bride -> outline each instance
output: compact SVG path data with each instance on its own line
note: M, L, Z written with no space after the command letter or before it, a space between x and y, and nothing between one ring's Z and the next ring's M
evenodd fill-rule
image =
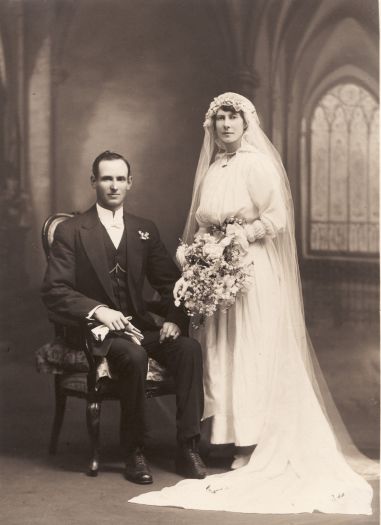
M328 513L371 514L372 487L348 464L352 458L363 471L367 461L355 450L329 395L308 338L305 326L294 232L293 205L287 177L278 153L261 129L255 108L249 100L235 93L225 93L212 100L204 124L205 135L195 179L192 202L184 234L184 242L191 243L195 234L207 233L213 225L222 225L227 218L234 217L241 220L249 245L246 257L254 263L254 278L250 289L238 297L234 305L227 311L219 311L207 320L197 333L204 350L205 418L211 418L211 443L235 443L237 452L230 471L198 480L185 480L172 487L138 496L130 501L137 503L198 509L253 513L294 513L320 511ZM210 165L216 144L218 149L214 162Z

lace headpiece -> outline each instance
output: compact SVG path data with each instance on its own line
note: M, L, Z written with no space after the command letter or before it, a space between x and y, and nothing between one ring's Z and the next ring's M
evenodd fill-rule
M234 108L237 112L242 111L246 118L252 116L258 123L259 121L258 116L255 108L251 101L243 96L233 92L226 92L213 99L205 116L204 127L210 127L212 124L212 118L222 106L230 106Z

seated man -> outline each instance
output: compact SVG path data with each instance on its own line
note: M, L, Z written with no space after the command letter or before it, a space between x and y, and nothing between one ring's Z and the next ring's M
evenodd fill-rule
M84 213L62 223L57 227L48 265L42 288L42 298L49 312L75 319L93 318L108 327L110 332L103 342L94 346L94 354L107 357L110 369L119 377L121 397L121 442L126 464L125 475L128 480L141 484L152 483L152 476L143 453L143 438L145 430L145 380L149 355L171 371L176 387L177 415L177 436L176 471L188 478L204 478L207 472L198 452L200 421L203 410L202 361L199 343L186 336L188 318L173 302L173 287L180 273L161 241L157 228L151 221L128 213L124 205L125 198L132 184L130 165L124 156L106 150L96 158L93 164L91 183L96 193L97 203ZM165 321L160 331L146 309L143 297L143 287L145 276L161 296L160 307ZM129 319L136 328L136 333L142 340L142 346L122 334L129 325Z

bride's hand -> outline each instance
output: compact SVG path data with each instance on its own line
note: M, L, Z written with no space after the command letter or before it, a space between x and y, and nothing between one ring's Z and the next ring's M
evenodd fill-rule
M261 239L266 236L266 231L265 227L260 219L257 219L251 223L245 224L243 227L245 231L247 238L248 242L251 243L255 242L257 240Z

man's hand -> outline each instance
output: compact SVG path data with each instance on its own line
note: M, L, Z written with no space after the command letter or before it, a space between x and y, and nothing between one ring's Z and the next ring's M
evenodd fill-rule
M101 306L94 312L93 317L101 323L108 327L111 330L124 330L129 324L129 318L126 318L121 312L104 306Z
M160 331L160 343L161 343L166 340L170 339L175 340L181 335L181 331L179 327L174 323L170 322L164 322L164 323Z

